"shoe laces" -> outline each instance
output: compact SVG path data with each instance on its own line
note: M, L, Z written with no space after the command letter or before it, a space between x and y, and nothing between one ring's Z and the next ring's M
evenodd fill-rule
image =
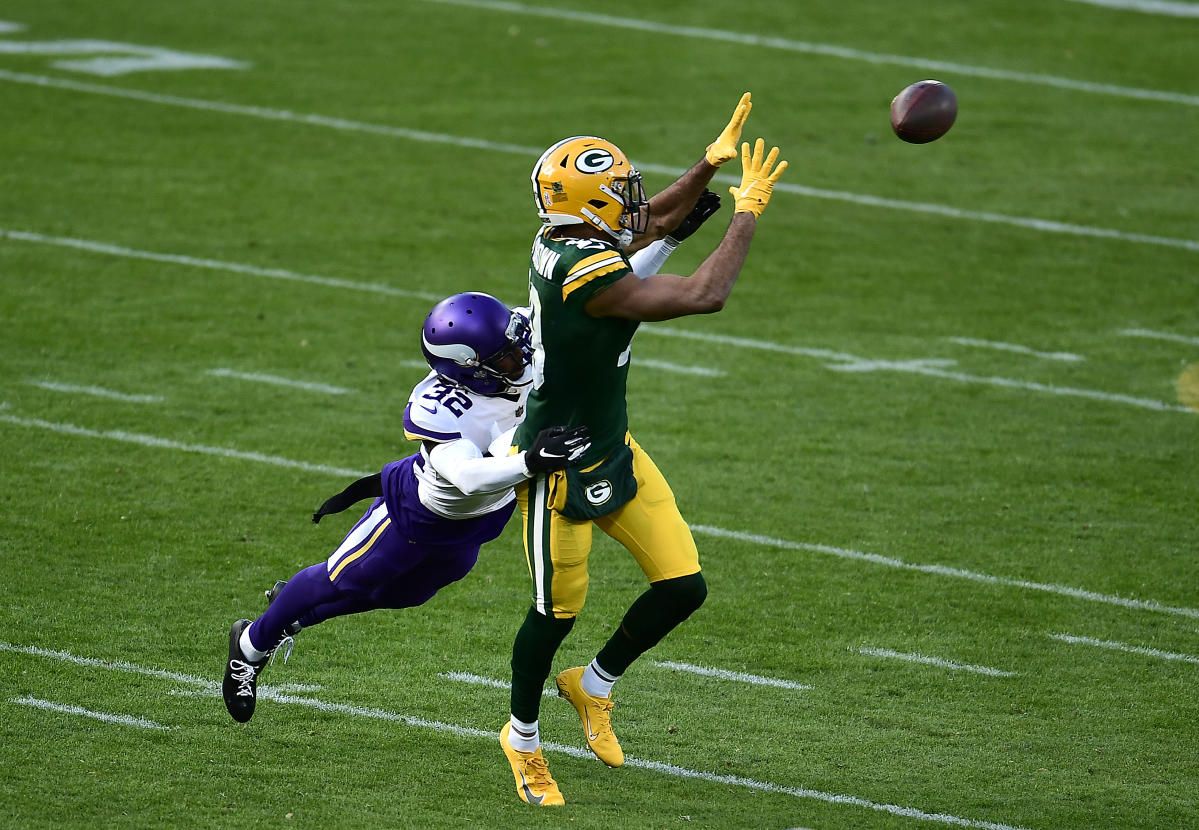
M538 752L531 756L525 761L524 772L526 780L531 784L536 784L549 785L555 783L549 771L548 764L543 755Z
M283 657L283 663L286 664L293 650L295 642L293 637L289 635L283 638L280 642L271 652L267 665L273 665L273 662L280 649L286 648Z
M256 664L234 658L229 665L231 678L239 684L238 696L250 696L254 694L253 687L259 668Z
M610 715L614 708L614 702L610 697L604 698L593 698L591 699L595 708L595 725L602 729L611 729L610 722Z

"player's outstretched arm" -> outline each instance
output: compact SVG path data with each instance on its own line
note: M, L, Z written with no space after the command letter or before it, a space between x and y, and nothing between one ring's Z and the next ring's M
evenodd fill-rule
M465 438L435 445L429 453L429 461L438 472L464 494L469 495L498 492L540 473L567 468L576 464L591 445L588 427L582 426L571 429L559 426L542 430L526 452L505 456L484 455L478 447Z
M704 157L672 184L649 200L650 217L646 234L634 242L633 250L662 237L683 220L722 164L735 158L743 127L752 107L751 94L747 92L742 96L727 125L716 139L706 148Z
M764 157L764 142L758 138L752 156L747 143L742 146L742 185L729 189L735 201L734 215L722 241L690 278L661 273L642 280L630 274L591 298L586 305L587 312L594 317L618 317L643 321L659 321L695 314L718 312L723 308L744 263L759 217L769 202L775 184L786 168L787 161L777 162L778 148L774 148Z
M663 238L638 251L628 258L630 265L637 276L644 278L660 272L665 262L681 242L689 237L720 208L720 196L712 190L705 190L683 221Z

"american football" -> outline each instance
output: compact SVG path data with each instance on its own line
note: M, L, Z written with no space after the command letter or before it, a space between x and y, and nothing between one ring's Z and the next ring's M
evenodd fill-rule
M907 142L917 144L927 143L942 137L955 122L958 107L955 92L947 85L937 80L923 80L907 86L891 101L890 116L892 128L898 137Z

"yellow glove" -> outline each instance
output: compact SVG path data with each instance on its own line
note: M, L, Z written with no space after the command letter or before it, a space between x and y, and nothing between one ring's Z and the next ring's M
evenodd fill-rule
M743 174L740 188L731 187L730 192L735 201L734 212L750 212L759 217L770 199L774 185L788 165L787 161L781 161L775 168L775 164L779 151L775 146L763 161L764 141L760 138L756 141L752 158L749 152L749 143L743 143L741 147Z
M706 148L706 159L712 166L717 167L734 158L736 154L737 144L740 140L742 128L752 108L751 94L747 91L741 98L730 121L716 140Z

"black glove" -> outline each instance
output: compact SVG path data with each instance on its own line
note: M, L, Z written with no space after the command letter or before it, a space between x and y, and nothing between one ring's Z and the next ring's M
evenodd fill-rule
M591 441L588 427L584 425L569 430L561 426L550 427L542 430L524 455L524 463L529 472L535 475L567 468L578 462L591 445Z
M666 235L677 241L681 242L692 234L709 218L720 208L720 196L715 192L705 189L690 212L675 229Z

